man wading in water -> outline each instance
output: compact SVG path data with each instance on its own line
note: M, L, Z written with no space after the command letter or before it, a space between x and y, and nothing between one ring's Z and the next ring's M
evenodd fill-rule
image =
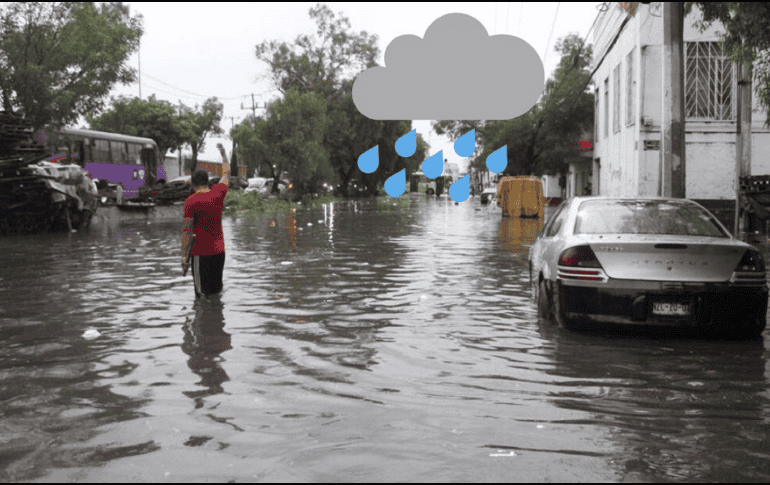
M203 295L213 295L221 292L223 287L222 277L225 259L225 251L222 227L222 216L224 200L229 186L229 163L225 160L223 164L223 174L219 182L212 187L208 188L208 173L203 170L196 170L191 177L191 182L195 192L186 199L184 205L184 222L182 248L182 267L185 272L191 263L196 299ZM191 254L191 261L188 263L187 254Z

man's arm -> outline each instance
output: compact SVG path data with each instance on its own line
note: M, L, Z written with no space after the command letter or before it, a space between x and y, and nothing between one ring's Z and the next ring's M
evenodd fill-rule
M223 174L220 180L220 183L224 183L227 186L229 186L230 165L228 161L224 159L223 164Z
M187 256L190 252L193 239L192 237L193 233L193 228L194 218L184 218L183 234L182 243L182 260L183 268L187 263Z

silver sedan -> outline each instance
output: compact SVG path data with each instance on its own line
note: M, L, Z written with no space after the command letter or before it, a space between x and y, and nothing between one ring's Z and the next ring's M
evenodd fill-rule
M703 329L705 333L738 338L757 338L766 327L768 292L763 256L754 247L738 240L709 212L697 203L685 199L584 197L567 200L559 206L539 232L529 252L530 282L535 289L539 317L556 320L563 328L593 322L693 327Z

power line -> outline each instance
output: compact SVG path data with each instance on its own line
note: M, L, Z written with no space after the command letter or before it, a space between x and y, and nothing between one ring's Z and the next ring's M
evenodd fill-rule
M165 82L148 74L145 73L144 75L149 78L166 86L179 91L185 92L189 94L203 98L205 98L208 96L201 95L178 87Z
M545 61L547 60L547 56L549 51L550 43L557 18L560 5L560 1L558 4L557 2L557 7L556 12L555 12L551 31L544 56L544 60L543 64L545 65Z
M600 10L591 26L582 41L575 56L580 56L590 34L597 22L599 17L605 10ZM575 71L575 69L578 64L578 59L575 58L562 78L561 83L565 83L570 75L575 76L583 70ZM573 101L570 108L571 109L580 97L580 95L590 83L592 78L598 68L598 64L596 68L591 72L586 83L573 97ZM547 110L551 104L545 104L543 107L543 113ZM621 27L621 32L623 27L628 20L628 17ZM618 31L618 36L621 34ZM565 95L565 100L568 98Z
M213 97L214 96L209 96L203 95L186 90L170 84L163 81L153 76L144 73L144 77L145 76L170 88L187 93L193 96L206 99ZM248 93L243 95L231 97L223 98L216 97L220 100L230 100L241 99L248 96ZM188 97L185 99L193 99Z

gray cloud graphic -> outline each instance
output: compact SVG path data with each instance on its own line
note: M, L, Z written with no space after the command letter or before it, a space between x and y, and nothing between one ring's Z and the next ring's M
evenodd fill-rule
M536 102L543 90L545 77L543 64L533 47L518 37L507 35L489 36L483 25L470 15L453 13L438 18L428 28L423 39L415 35L401 35L390 43L385 52L385 67L378 66L366 70L357 77L353 87L353 102L363 115L375 120L503 120L515 118L527 112Z

